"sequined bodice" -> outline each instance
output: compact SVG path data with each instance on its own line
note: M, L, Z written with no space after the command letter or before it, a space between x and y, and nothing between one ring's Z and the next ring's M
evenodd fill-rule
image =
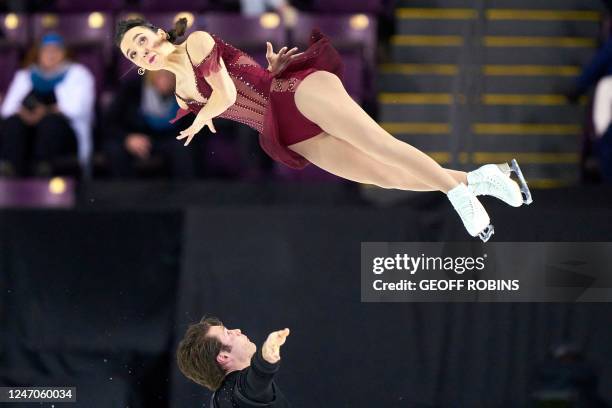
M259 132L259 144L270 157L292 168L300 169L309 164L308 160L293 150L291 146L321 134L323 130L316 124L301 113L296 103L295 94L307 76L317 71L327 71L342 79L344 68L340 55L333 47L328 38L317 29L313 29L307 49L292 58L280 67L276 67L274 74L263 68L248 55L213 35L215 44L207 57L200 63L192 65L198 91L206 102L213 92L207 80L212 82L211 73L220 71L224 64L237 90L236 102L219 116L246 124ZM174 121L192 112L197 114L207 104L194 101L187 101L189 110L181 109Z
M270 86L272 75L252 58L242 51L225 42L214 35L215 44L207 57L199 63L193 65L197 88L203 98L208 100L213 90L204 78L212 72L217 72L220 68L218 59L223 59L226 68L237 90L237 97L235 103L220 116L246 124L259 132L263 132L264 122L264 115L269 102ZM202 102L182 99L188 104L190 111L196 113L206 104Z

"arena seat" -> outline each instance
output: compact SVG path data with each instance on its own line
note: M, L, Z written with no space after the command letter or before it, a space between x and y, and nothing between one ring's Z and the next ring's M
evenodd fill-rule
M314 0L312 8L318 12L329 12L352 13L369 13L376 14L382 11L384 7L383 0Z
M0 101L1 101L8 88L13 77L16 71L19 67L19 48L12 45L10 43L0 42L0 66L2 66L2 70L0 70Z
M2 31L3 37L0 37L0 65L2 69L0 73L0 100L6 91L15 72L19 67L22 52L28 44L29 19L25 15L11 14L0 14L0 20L2 23Z
M170 1L164 0L140 0L140 10L145 13L154 12L188 11L194 13L200 12L209 9L211 5L211 1L207 0L174 0Z
M205 16L206 28L210 33L217 35L224 40L247 53L263 66L267 66L265 55L266 53L266 41L271 42L276 50L285 45L287 40L284 27L281 23L280 16L274 13L269 13L265 14L260 17L247 18L235 13L207 13Z
M301 13L297 24L293 31L293 38L295 43L302 47L307 46L312 28L318 28L331 39L333 44L342 56L345 67L345 74L344 83L351 96L361 103L371 85L367 81L368 74L374 72L376 39L376 20L366 15L345 15L335 16Z
M55 0L55 9L59 12L65 13L86 12L102 11L109 12L115 12L124 9L126 1L122 0L89 0L86 2L82 2L71 0Z
M0 20L2 23L2 33L5 41L24 47L27 46L29 39L28 35L30 26L28 17L23 14L18 14L11 13L7 14L0 14Z
M41 208L45 207L68 208L72 207L75 202L75 184L73 179L58 177L50 180L42 179L22 180L0 179L0 208L34 207Z

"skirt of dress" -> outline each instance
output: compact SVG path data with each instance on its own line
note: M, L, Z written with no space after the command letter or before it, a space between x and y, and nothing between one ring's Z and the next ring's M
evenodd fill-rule
M339 54L331 44L328 38L315 28L311 34L309 47L298 57L273 78L270 87L270 102L264 116L264 129L259 138L262 149L274 159L292 168L300 169L309 164L308 160L297 153L287 147L320 134L322 130L319 126L302 115L295 104L295 92L302 80L311 73L322 70L330 72L343 79L344 66Z

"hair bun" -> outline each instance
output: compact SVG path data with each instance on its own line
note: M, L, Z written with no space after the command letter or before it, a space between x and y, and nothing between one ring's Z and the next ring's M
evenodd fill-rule
M187 28L188 22L187 18L184 17L177 20L173 29L167 32L168 36L168 41L174 43L176 40L184 35Z

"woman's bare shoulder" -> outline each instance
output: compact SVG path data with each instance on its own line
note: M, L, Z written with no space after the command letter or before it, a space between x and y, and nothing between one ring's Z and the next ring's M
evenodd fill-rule
M207 32L203 31L195 31L189 35L186 41L186 46L190 56L194 63L201 61L209 55L213 48L215 44L214 38Z

